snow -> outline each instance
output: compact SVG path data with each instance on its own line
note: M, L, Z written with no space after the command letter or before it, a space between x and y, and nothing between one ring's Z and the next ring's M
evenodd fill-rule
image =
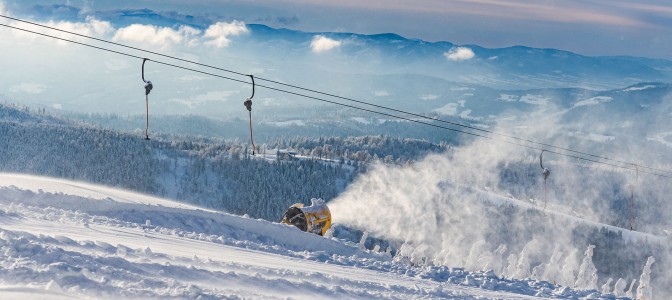
M659 132L661 133L657 133L650 135L652 136L647 137L647 140L651 141L655 141L664 145L668 147L672 148L672 132Z
M546 105L550 103L550 98L540 95L527 94L523 96L522 96L519 101L522 102L535 105Z
M514 95L504 94L500 94L499 98L496 100L510 102L514 102L518 100L518 97Z
M616 137L594 133L590 133L582 132L576 131L578 132L570 132L569 131L568 136L575 137L585 140L601 143L612 141L616 139Z
M391 257L389 253L367 250L363 246L367 237L363 236L359 244L302 232L290 226L226 214L149 196L111 188L57 179L11 174L0 174L0 293L5 298L55 299L70 298L252 298L273 299L280 298L311 299L372 298L395 299L439 298L462 299L523 299L559 297L578 298L594 295L596 291L576 291L547 282L532 280L511 280L498 277L491 271L470 273L458 268L427 266L412 266L404 256Z
M305 121L301 120L289 120L287 121L267 122L268 125L279 127L302 126L306 126L306 125Z
M370 125L371 123L371 121L369 119L361 117L352 117L350 119L358 123L364 124L366 125Z

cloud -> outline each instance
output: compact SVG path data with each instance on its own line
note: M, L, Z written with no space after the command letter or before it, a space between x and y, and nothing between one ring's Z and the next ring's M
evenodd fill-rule
M440 114L450 116L454 116L457 114L458 108L458 104L454 103L449 103L439 108L432 110Z
M311 42L311 47L312 51L316 53L320 53L328 51L334 48L340 47L342 45L342 41L338 40L331 39L327 37L321 35L318 35L314 36Z
M209 92L191 97L187 99L171 99L170 102L179 103L184 105L191 109L197 108L210 102L226 102L231 95L238 93L237 91L209 91Z
M135 42L148 44L153 46L157 46L164 49L176 44L184 44L188 46L195 46L199 44L195 36L199 34L200 30L187 26L181 26L176 30L166 27L160 27L151 25L135 24L119 29L114 35L113 40L123 42Z
M228 46L230 42L229 36L237 36L243 34L250 32L249 31L244 22L238 21L234 21L230 23L222 22L216 23L208 27L205 31L204 38L209 40L205 42L206 45L210 45L219 48L223 48Z
M374 93L373 93L375 97L383 97L390 96L390 93L384 90L379 90L381 91L374 91Z
M110 22L98 20L96 18L88 16L85 23L77 22L71 22L63 21L55 22L51 21L43 24L47 26L54 27L65 31L69 31L77 33L82 35L95 36L102 36L111 32L114 30ZM64 37L72 38L72 35L66 34L60 34Z
M475 55L473 51L469 48L465 47L455 47L444 53L444 55L448 60L455 61L462 61L471 59L475 57Z
M27 83L25 82L23 83L13 86L9 88L9 91L15 93L39 94L43 92L47 89L47 86L42 84L34 83Z
M59 29L65 31L73 32L77 34L88 36L101 37L103 38L110 33L114 31L114 27L110 22L98 20L94 17L89 16L82 22L56 21L41 22L33 21L38 24ZM76 36L68 33L56 31L38 27L27 28L32 31L43 33L65 39L79 41L86 41L86 38ZM20 37L25 40L31 41L38 37L38 36L32 33L16 30L12 30L11 34L17 37ZM16 21L8 21L9 25L26 28L23 23ZM70 43L63 41L54 41L59 45L66 45Z
M423 94L425 95L421 95L420 98L422 100L430 101L433 100L437 100L439 97L439 95L431 94Z

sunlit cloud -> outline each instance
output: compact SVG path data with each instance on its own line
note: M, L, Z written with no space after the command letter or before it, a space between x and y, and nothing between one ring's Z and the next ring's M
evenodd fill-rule
M55 22L52 21L45 23L45 25L63 30L72 32L77 33L82 35L95 36L102 36L109 33L113 31L114 29L111 23L106 21L97 20L96 18L88 16L85 23L77 22L69 22L65 21Z
M453 48L448 51L444 53L444 55L448 60L455 61L462 61L471 59L475 57L475 55L473 51L469 48L465 47L455 47L457 48Z
M327 37L321 35L317 35L315 36L314 36L311 42L311 47L312 51L316 53L320 53L328 51L341 46L343 41L331 39Z
M82 22L56 21L41 22L33 21L35 23L65 31L72 32L76 34L88 36L101 37L103 38L114 31L114 27L110 22L98 20L94 17L89 16ZM38 32L70 40L83 41L87 39L74 35L68 33L51 30L39 27L35 27L26 29L33 31ZM16 30L12 30L12 35L23 38L31 41L35 39L37 35L27 32ZM15 21L8 21L9 25L25 28L23 23ZM69 42L61 41L55 41L59 45L67 45ZM5 11L3 14L7 14Z
M209 40L204 44L213 46L217 48L223 48L228 46L231 41L229 37L233 36L237 36L243 34L250 32L249 31L244 22L238 21L234 21L230 23L222 22L216 23L208 27L205 31L204 38Z
M200 30L187 26L181 26L176 30L166 27L160 27L151 25L135 24L119 29L114 35L113 40L121 42L130 42L143 43L162 48L167 48L173 45L182 44L188 46L194 46L198 44L196 37L196 35L200 33Z

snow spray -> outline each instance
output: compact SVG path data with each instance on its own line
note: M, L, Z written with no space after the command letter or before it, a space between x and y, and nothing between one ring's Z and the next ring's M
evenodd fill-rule
M388 165L376 163L370 167L368 172L360 175L341 195L328 203L335 223L367 231L372 235L398 241L404 245L403 253L421 262L454 267L463 267L472 271L492 269L497 275L518 278L533 278L577 288L596 289L610 278L637 278L641 271L641 254L632 256L646 239L621 229L604 225L611 219L604 212L608 211L609 199L596 203L592 200L605 198L603 191L613 189L612 183L595 180L605 178L586 176L586 172L609 172L603 170L593 171L583 165L560 158L553 162L545 161L545 165L555 169L553 180L549 179L549 208L543 210L538 199L543 199L543 178L538 173L538 154L522 154L520 147L484 140L477 140L469 145L460 147L443 154L430 154L421 160L404 165ZM629 258L637 268L623 267L614 268L620 271L630 269L632 274L611 274L612 267L606 264L617 264ZM602 241L606 237L626 243L629 247L610 247ZM510 176L518 176L519 187L507 184ZM613 254L622 255L610 262L606 257ZM515 172L506 172L516 168L522 169ZM516 197L509 192L517 189ZM600 262L593 265L594 258Z

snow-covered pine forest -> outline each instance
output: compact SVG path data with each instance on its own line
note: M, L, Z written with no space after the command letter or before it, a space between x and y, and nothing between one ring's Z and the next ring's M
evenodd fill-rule
M170 198L210 208L224 210L231 213L276 221L289 206L299 202L308 203L311 198L333 199L357 174L366 170L366 166L375 161L392 164L405 164L430 152L443 152L450 147L445 144L436 144L420 140L381 136L278 139L269 143L258 145L260 152L252 157L248 141L227 141L191 136L157 135L148 142L136 135L101 128L47 115L42 111L31 112L27 107L0 105L0 133L7 141L0 150L0 156L8 159L0 160L0 172L14 172L56 177L113 186Z

